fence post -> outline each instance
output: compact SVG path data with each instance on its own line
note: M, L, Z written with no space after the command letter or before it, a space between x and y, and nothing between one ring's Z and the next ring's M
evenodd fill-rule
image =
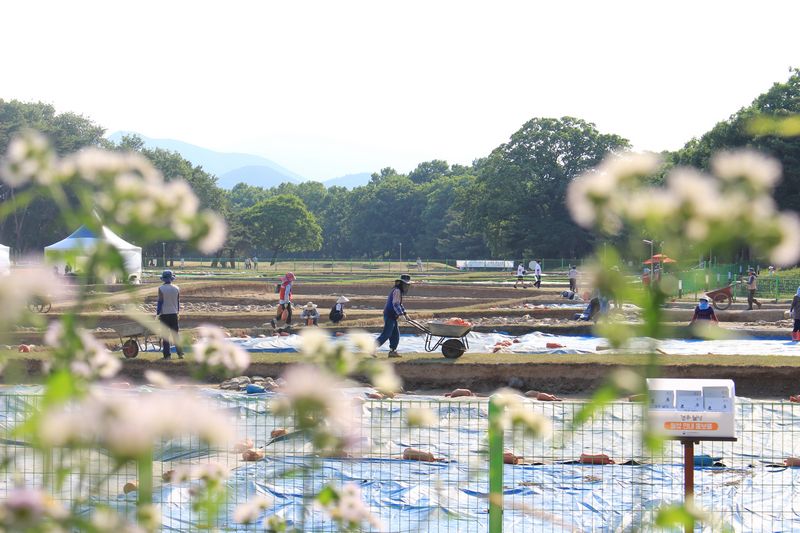
M489 469L489 533L502 533L503 495L503 424L502 420L504 407L498 403L498 396L492 396L489 401L488 416Z
M137 461L138 478L137 499L137 504L139 507L152 503L153 481L152 473L153 465L153 452L150 450L139 457Z

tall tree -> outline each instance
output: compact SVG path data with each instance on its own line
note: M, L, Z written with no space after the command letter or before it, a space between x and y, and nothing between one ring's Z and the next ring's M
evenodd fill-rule
M534 118L511 136L510 140L493 151L487 159L478 165L478 180L462 206L469 214L468 222L473 231L482 231L493 255L517 258L546 255L561 256L588 253L591 248L590 235L572 222L565 205L565 193L569 182L581 173L596 165L610 152L629 148L629 141L617 135L600 133L593 124L574 117L557 118Z
M249 238L252 245L270 251L271 255L271 264L275 263L279 254L287 252L294 252L315 251L320 249L322 242L322 231L314 216L297 196L285 194L276 196L259 202L242 213L241 219L243 230Z

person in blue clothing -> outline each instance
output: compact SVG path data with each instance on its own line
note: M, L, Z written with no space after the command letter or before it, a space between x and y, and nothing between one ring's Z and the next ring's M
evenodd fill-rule
M395 282L394 286L390 292L387 299L383 314L384 320L384 327L382 332L377 339L377 346L381 347L388 339L390 350L387 357L393 358L400 357L400 354L396 351L399 344L400 336L398 323L398 319L402 316L408 319L408 316L402 302L404 296L409 290L411 283L411 279L410 275L401 275Z
M175 346L177 354L179 359L183 359L184 355L181 347L178 342L179 332L180 292L178 287L173 283L175 276L171 270L164 270L161 276L163 284L159 287L156 313L159 320L169 331L169 335L165 336L162 340L162 349L163 359L170 359L171 352L170 339Z
M708 321L717 325L719 321L716 316L713 308L710 304L709 298L706 296L700 296L699 303L695 308L694 313L689 325L694 324L698 320Z

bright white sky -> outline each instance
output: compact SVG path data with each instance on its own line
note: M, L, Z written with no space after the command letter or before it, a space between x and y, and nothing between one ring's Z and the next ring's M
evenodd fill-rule
M637 149L675 149L739 109L777 81L787 80L789 67L800 65L796 26L800 16L800 2L680 0L631 1L477 2L432 0L395 2L375 1L136 1L23 1L2 3L0 45L3 51L0 98L50 102L59 110L83 113L109 130L134 130L151 137L177 139L217 150L259 154L309 178L322 179L391 166L402 172L413 169L419 162L436 158L464 164L488 154L531 117L572 115L595 123L600 130L629 138Z

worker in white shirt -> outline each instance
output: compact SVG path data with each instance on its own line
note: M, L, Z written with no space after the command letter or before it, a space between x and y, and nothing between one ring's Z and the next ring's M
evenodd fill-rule
M518 288L518 284L522 282L522 288L526 288L526 286L524 282L524 276L526 273L525 269L522 263L520 263L517 269L517 280L515 283L514 288Z
M577 292L577 269L574 265L570 265L568 273L569 285L569 290L573 292Z

